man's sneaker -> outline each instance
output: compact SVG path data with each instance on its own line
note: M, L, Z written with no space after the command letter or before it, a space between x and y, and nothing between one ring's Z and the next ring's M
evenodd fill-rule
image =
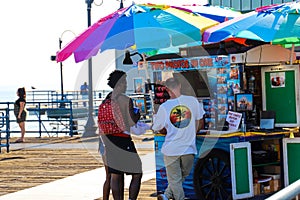
M161 194L158 195L158 200L167 200L169 199L165 196L167 195Z

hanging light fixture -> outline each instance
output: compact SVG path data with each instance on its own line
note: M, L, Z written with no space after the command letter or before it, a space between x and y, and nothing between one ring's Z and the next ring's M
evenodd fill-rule
M132 58L131 60L131 56L138 55L140 56L143 61L143 57L140 53L136 52L135 52L131 54L130 51L127 50L125 53L125 57L123 61L123 64L126 65L132 65L133 63Z

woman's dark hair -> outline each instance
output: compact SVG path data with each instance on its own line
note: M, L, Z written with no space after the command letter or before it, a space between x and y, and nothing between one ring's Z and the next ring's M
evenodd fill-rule
M111 73L110 74L108 80L107 78L108 82L108 85L112 88L114 88L118 82L118 81L122 81L121 78L126 78L126 73L124 71L116 70Z
M26 97L26 92L24 87L20 88L19 87L17 91L19 96L19 97L24 98Z

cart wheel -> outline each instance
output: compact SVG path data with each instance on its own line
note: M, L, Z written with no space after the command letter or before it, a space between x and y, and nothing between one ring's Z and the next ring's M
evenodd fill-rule
M224 151L217 149L213 149L208 155L203 158L199 159L195 167L194 174L194 183L195 191L197 195L198 199L217 200L221 200L232 199L231 175L230 168L230 159L229 154Z

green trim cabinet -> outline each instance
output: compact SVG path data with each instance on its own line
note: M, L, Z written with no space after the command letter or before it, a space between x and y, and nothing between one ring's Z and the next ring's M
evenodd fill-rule
M253 182L252 167L251 150L251 146L250 142L241 142L239 143L234 143L230 144L230 157L231 171L232 189L232 193L233 199L239 199L251 197L254 195L253 190Z
M286 138L284 139L283 140L283 159L284 175L284 179L285 187L300 179L300 172L299 168L300 164L300 138Z
M276 112L275 127L296 127L300 125L300 116L299 88L299 79L298 81L299 73L299 66L289 66L283 65L279 66L265 67L261 68L262 86L262 90L263 110L270 110ZM274 83L274 80L281 80L279 85Z

